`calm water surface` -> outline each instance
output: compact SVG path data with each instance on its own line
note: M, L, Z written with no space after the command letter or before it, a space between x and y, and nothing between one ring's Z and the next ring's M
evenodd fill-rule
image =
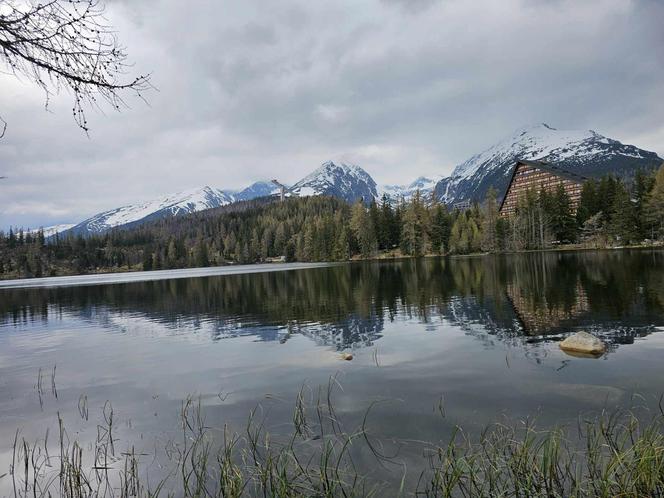
M119 441L140 445L146 450L177 435L181 401L189 395L200 396L209 426L242 428L251 409L258 407L273 432L290 432L294 399L303 385L310 398L336 374L340 386L335 395L336 411L350 425L359 424L372 401L382 401L371 410L370 423L373 437L397 441L404 462L421 454L417 441L444 441L457 423L472 433L490 422L536 418L540 425L576 425L578 417L592 416L602 410L643 404L655 407L664 386L664 251L609 251L450 259L431 259L359 263L284 271L57 288L0 289L0 476L9 468L16 429L27 439L43 438L46 427L56 428L59 412L72 435L82 441L94 439L106 400L112 402ZM561 353L556 342L579 329L601 335L609 344L608 352L598 360L577 358ZM81 396L87 396L88 422L78 413ZM8 476L0 477L0 494L8 493ZM353 351L354 361L340 361L340 351ZM42 394L35 388L42 370ZM54 368L57 398L51 385ZM438 410L442 398L445 417Z

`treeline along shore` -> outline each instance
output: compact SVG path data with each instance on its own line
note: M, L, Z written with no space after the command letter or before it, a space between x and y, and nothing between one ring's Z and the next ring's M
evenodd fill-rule
M410 200L395 202L385 197L368 205L361 202L351 205L339 199L324 196L250 201L179 217L158 220L128 229L114 229L103 234L85 237L78 235L45 237L43 233L12 230L0 236L0 278L20 278L134 270L168 269L254 263L278 260L310 262L319 261L342 261L359 258L465 254L536 250L564 247L600 248L654 243L664 238L664 166L656 173L637 172L629 183L611 175L584 182L578 207L575 211L562 185L555 189L531 189L521 196L514 216L500 216L496 192L490 189L485 199L465 210L451 209L434 199L425 198L417 193Z

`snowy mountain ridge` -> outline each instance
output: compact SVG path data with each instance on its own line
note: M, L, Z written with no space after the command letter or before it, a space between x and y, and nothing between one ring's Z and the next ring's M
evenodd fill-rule
M35 229L29 229L28 232L34 235L38 234L41 230L43 232L45 239L59 233L66 231L75 226L75 224L57 224L50 226L42 227Z
M76 225L69 230L73 233L100 233L115 227L123 226L140 221L145 221L167 216L176 216L225 205L235 200L231 193L205 186L201 188L182 191L168 196L136 204L123 206L97 214Z
M402 200L409 201L415 194L418 190L423 198L430 197L436 186L446 176L440 175L433 175L435 176L427 177L421 176L409 184L405 185L384 185L379 187L378 198L381 199L385 194L393 203Z
M62 231L74 234L88 234L101 233L116 227L133 225L161 218L186 214L227 205L234 202L251 200L256 198L277 195L280 189L270 181L265 180L256 182L243 190L222 190L207 186L180 192L148 201L124 206L99 213ZM287 190L287 196L328 195L338 197L350 202L355 202L360 199L367 201L378 198L378 189L376 183L370 175L359 166L328 161Z
M436 194L443 202L452 203L468 200L478 201L483 199L489 187L493 186L502 197L506 188L513 165L518 159L543 160L557 164L569 170L588 177L598 177L611 172L619 176L632 176L637 169L651 169L658 166L663 161L656 154L606 137L592 130L557 130L544 122L536 125L522 128L516 131L510 136L458 165L449 177L441 179L436 187Z
M600 176L610 173L629 178L638 169L654 169L664 161L654 153L605 137L593 131L563 131L543 123L519 129L507 138L456 166L450 176L439 175L419 178L406 185L378 185L366 171L357 165L328 161L286 190L287 196L331 195L351 203L361 200L367 203L374 199L379 202L385 194L391 201L410 200L418 190L425 200L434 195L440 200L450 205L463 201L481 201L492 186L498 191L499 198L504 195L512 168L518 159L544 159L586 176ZM160 218L185 214L261 197L278 195L280 189L270 181L258 181L243 190L222 190L207 186L188 190L149 201L112 209L95 215L68 229L64 225L60 231L77 234L101 233L114 227L129 226Z

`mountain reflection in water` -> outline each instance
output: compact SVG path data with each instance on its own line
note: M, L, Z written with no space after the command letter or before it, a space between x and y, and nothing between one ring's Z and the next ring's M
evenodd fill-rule
M559 340L562 334L583 329L601 336L610 344L609 350L650 333L664 321L664 251L620 251L541 253L449 259L443 258L355 263L331 267L285 272L155 281L110 285L0 291L0 325L22 325L61 320L65 316L72 316L111 329L125 331L146 321L154 325L153 333L194 336L200 339L217 341L229 337L252 336L261 341L286 341L295 334L308 336L318 344L339 349L371 346L380 339L386 322L415 320L435 327L440 321L448 322L479 338L487 336L514 343Z

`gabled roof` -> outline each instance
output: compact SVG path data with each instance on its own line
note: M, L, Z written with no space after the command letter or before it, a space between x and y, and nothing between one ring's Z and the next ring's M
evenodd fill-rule
M564 169L559 166L544 161L530 160L517 160L512 170L506 191L502 199L499 209L499 211L502 210L507 194L512 183L517 170L520 165L524 165L534 167L565 178L576 183L583 183L589 179L584 176Z

